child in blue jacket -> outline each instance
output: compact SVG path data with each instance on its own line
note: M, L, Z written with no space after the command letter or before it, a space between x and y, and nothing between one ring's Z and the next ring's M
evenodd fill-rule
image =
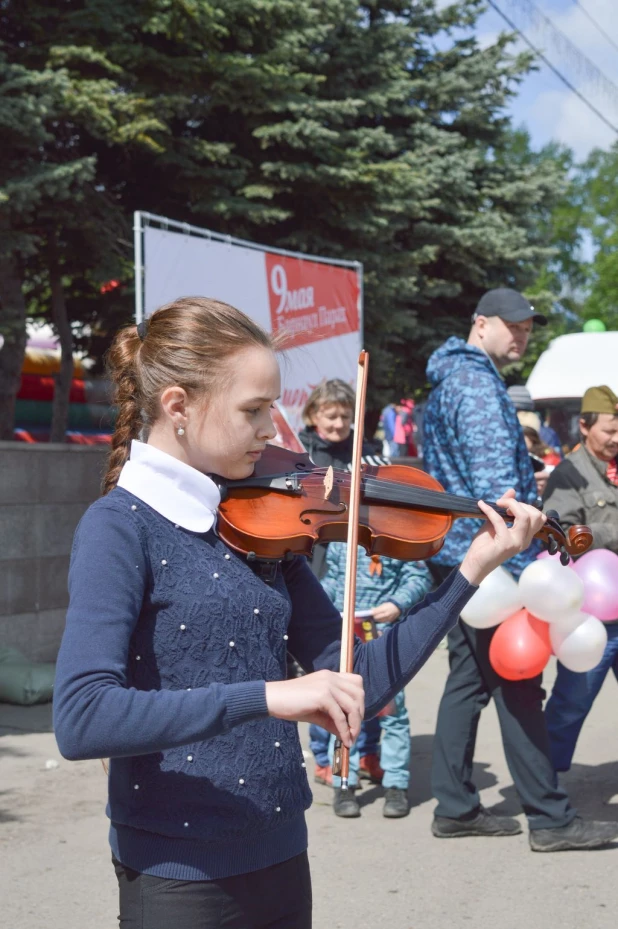
M371 611L380 634L403 616L431 590L433 582L429 571L423 561L405 562L382 556L370 556L359 546L357 565L356 611ZM389 714L378 717L382 733L380 764L383 771L382 785L385 789L384 816L388 818L401 818L410 812L407 795L410 775L410 729L404 691L400 690L394 697L389 707ZM326 561L327 571L322 581L323 587L339 611L343 609L345 587L346 543L331 543L328 548ZM360 753L356 742L350 756L350 789L346 793L339 788L339 778L332 778L335 789L334 810L339 817L352 818L360 816L360 808L354 792L358 784Z

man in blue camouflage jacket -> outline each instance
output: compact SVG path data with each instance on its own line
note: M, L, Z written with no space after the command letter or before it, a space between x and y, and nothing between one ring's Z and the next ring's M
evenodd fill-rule
M500 678L489 663L489 646L495 629L475 629L460 621L448 636L450 670L438 715L433 753L432 791L438 802L432 826L433 835L444 838L466 835L503 836L522 832L517 819L497 816L484 809L472 780L474 748L481 710L494 698L501 729L506 760L529 823L530 847L536 851L594 848L608 843L618 836L618 824L584 822L571 806L564 790L560 788L552 765L543 710L542 676L514 682ZM426 370L432 389L424 414L424 457L426 470L439 480L448 492L492 502L512 486L520 500L533 504L537 497L537 486L517 414L499 372L505 365L520 360L526 349L534 321L544 326L546 321L519 292L502 287L485 293L477 307L467 343L453 336L431 356ZM460 563L480 522L459 518L429 567L439 581ZM541 547L536 543L504 565L516 578L537 555Z

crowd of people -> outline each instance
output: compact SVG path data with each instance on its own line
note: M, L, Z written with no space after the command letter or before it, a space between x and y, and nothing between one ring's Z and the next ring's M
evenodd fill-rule
M216 531L223 481L248 479L274 431L270 410L280 391L279 370L272 338L239 310L209 299L179 299L118 334L109 359L120 406L104 496L86 512L75 535L69 579L70 605L57 667L54 714L58 745L66 758L109 758L110 841L124 929L187 929L234 926L240 929L308 929L311 925L311 889L304 813L312 799L296 722L309 722L319 789L332 790L334 814L345 819L361 815L356 792L363 777L383 785L386 818L407 816L410 769L410 722L403 689L444 638L448 640L449 672L436 724L431 787L437 803L431 831L437 837L514 835L522 830L517 820L484 810L471 776L480 711L495 699L506 757L529 826L530 846L535 851L598 848L618 838L618 823L585 822L573 808L556 772L568 769L582 723L610 666L618 677L618 637L611 628L603 663L588 675L561 674L545 712L541 677L507 682L492 669L488 655L493 630L474 630L458 618L483 579L502 563L515 577L535 558L545 518L537 505L541 491L567 524L588 523L598 544L618 552L618 398L605 386L587 393L582 406L582 447L548 469L536 440L553 449L539 422L528 442L499 371L524 354L533 326L546 322L520 293L504 288L484 294L473 317L468 339L449 338L429 359L427 374L432 387L423 415L423 465L449 492L478 500L483 520L457 520L441 551L426 564L359 553L356 609L373 631L355 643L353 674L338 673L346 551L341 541L283 561L267 572L226 544ZM349 385L337 380L321 384L306 403L302 441L318 468L350 468L355 397ZM383 412L384 448L365 443L362 457L371 465L410 455L414 435L413 408L403 400ZM350 789L344 791L331 771L334 737L351 749ZM508 524L484 500L509 509L512 519ZM530 450L544 465L535 477ZM290 655L301 672L289 675Z
M390 403L383 409L381 414L376 437L381 436L383 441L383 455L389 458L415 457L419 454L416 439L418 427L415 416L415 400L403 398L398 403Z
M565 527L579 523L591 525L597 546L618 549L618 522L614 507L601 508L604 530L599 532L598 500L616 502L616 456L618 452L618 398L606 387L587 392L582 405L582 447L563 462L559 439L549 427L543 428L528 391L521 386L507 390L499 370L523 357L533 325L547 322L522 295L505 287L484 294L474 315L468 341L452 337L431 356L426 372L432 388L424 412L424 466L451 493L486 500L495 499L512 486L521 500L537 505L544 492L548 505L560 513ZM497 709L507 761L529 825L529 844L535 852L600 846L618 836L617 824L582 821L558 782L556 772L568 770L579 730L610 666L618 676L618 624L608 627L609 639L603 663L589 675L571 672L559 665L558 678L545 715L541 675L518 682L503 680L490 665L489 651L495 629L475 629L460 621L448 634L449 673L436 724L432 770L432 791L437 802L432 828L435 837L516 835L522 830L515 818L496 816L483 808L472 778L475 739L481 709L493 698ZM460 563L476 528L469 520L458 520L441 550L428 564L428 576L438 585ZM376 749L375 738L363 734L360 750L367 756L366 773L373 780L382 780L387 792L383 815L394 816L389 801L395 772L385 772L392 758L387 717L380 721L383 733L381 754ZM367 555L359 560L359 610L367 607L373 596L376 620L380 619L388 596L393 609L386 621L398 621L398 591L371 573ZM571 494L579 482L573 475L578 462L588 464L585 488L579 480L580 506L559 496L567 474L571 474ZM343 797L335 782L334 813L345 818L361 815L353 792ZM541 551L536 542L504 565L517 578ZM311 744L318 766L317 782L329 784L332 780L323 747L314 731ZM327 574L322 583L337 605L334 579ZM592 476L596 477L595 506L582 507L581 500L590 499ZM399 405L385 409L382 419L399 416ZM605 458L592 462L601 443ZM401 455L400 446L389 448L394 458ZM340 555L333 557L333 571L336 576ZM407 813L407 804L399 803L399 816ZM593 439L603 429L603 442Z

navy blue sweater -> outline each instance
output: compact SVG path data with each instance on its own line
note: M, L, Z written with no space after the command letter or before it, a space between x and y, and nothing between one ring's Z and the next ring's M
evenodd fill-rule
M264 682L285 679L287 646L307 671L339 668L340 616L301 556L279 566L275 582L269 585L211 531L202 535L179 528L126 491L118 488L91 506L76 529L69 578L70 604L57 666L54 703L55 732L61 753L69 759L110 757L108 814L111 820L111 846L117 858L138 871L181 880L216 879L266 867L305 851L307 840L304 812L312 801L296 724L268 717ZM378 712L419 670L476 589L455 571L441 586L377 641L355 645L355 670L364 677L368 717Z

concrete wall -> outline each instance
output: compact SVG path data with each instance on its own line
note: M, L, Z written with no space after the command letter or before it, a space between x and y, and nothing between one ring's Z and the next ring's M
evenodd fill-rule
M34 661L54 661L60 644L68 601L67 578L70 552L74 531L84 511L100 494L101 479L105 469L108 451L106 447L73 446L61 444L29 444L14 442L0 442L0 646L12 645ZM402 459L398 463L420 465L418 459Z
M100 485L107 458L107 448L53 444L30 444L0 441L0 646L12 645L35 661L55 661L63 629L67 603L67 575L73 533L84 511L100 494Z

